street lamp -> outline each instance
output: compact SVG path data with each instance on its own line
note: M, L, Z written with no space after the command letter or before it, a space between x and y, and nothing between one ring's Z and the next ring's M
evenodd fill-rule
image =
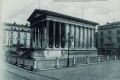
M69 50L70 44L73 40L73 35L72 37L68 31L68 40L65 41L68 42L68 54L67 63L67 67L69 67Z

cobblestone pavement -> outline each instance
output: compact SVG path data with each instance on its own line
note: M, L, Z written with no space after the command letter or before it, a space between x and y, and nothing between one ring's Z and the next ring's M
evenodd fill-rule
M18 80L120 80L120 61L108 61L110 62L96 63L97 64L82 65L74 67L65 68L59 69L47 70L43 71L39 70L40 71L34 72L35 73L19 68L18 68L15 66L11 65L6 67L7 70L10 70L8 71L16 74L16 76L13 78L17 78L15 77L17 76ZM5 80L16 80L17 79L11 79L10 79L13 74L7 73L7 76L5 77L11 77L8 79ZM21 75L23 77L21 78L25 78L23 79L19 79L20 78ZM11 76L8 75L10 74Z
M54 70L41 71L37 72L40 74L44 74L44 75L56 78L60 80L120 80L120 61L111 61L107 62L104 62L99 64L99 63L87 65L82 65L80 66L67 68Z
M56 79L53 77L54 78L40 74L35 73L35 71L29 71L25 69L23 69L19 67L6 63L6 67L2 71L4 74L3 77L2 77L3 79L2 80L58 80L58 79ZM0 80L1 80L1 79Z

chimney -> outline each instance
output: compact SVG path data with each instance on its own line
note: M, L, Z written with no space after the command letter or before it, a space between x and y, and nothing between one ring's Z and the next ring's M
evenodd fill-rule
M14 25L16 25L16 22L14 20Z
M26 23L26 26L28 26L28 23Z
M106 24L110 24L108 21Z

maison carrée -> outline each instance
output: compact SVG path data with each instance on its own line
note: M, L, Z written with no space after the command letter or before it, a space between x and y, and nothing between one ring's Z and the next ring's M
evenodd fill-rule
M32 52L32 57L52 57L59 57L66 56L68 52L68 46L69 48L70 55L97 55L97 50L95 47L95 38L94 38L96 26L99 24L91 21L90 21L74 17L66 15L59 13L46 10L36 9L34 11L28 19L29 23L30 21L31 33L31 47L35 48L34 49L34 52Z

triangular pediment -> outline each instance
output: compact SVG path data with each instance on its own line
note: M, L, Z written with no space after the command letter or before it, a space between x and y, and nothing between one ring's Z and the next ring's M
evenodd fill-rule
M35 18L40 16L40 13L39 13L34 16Z
M40 16L40 15L44 12L37 9L35 9L28 19L27 21L30 21L35 18Z

